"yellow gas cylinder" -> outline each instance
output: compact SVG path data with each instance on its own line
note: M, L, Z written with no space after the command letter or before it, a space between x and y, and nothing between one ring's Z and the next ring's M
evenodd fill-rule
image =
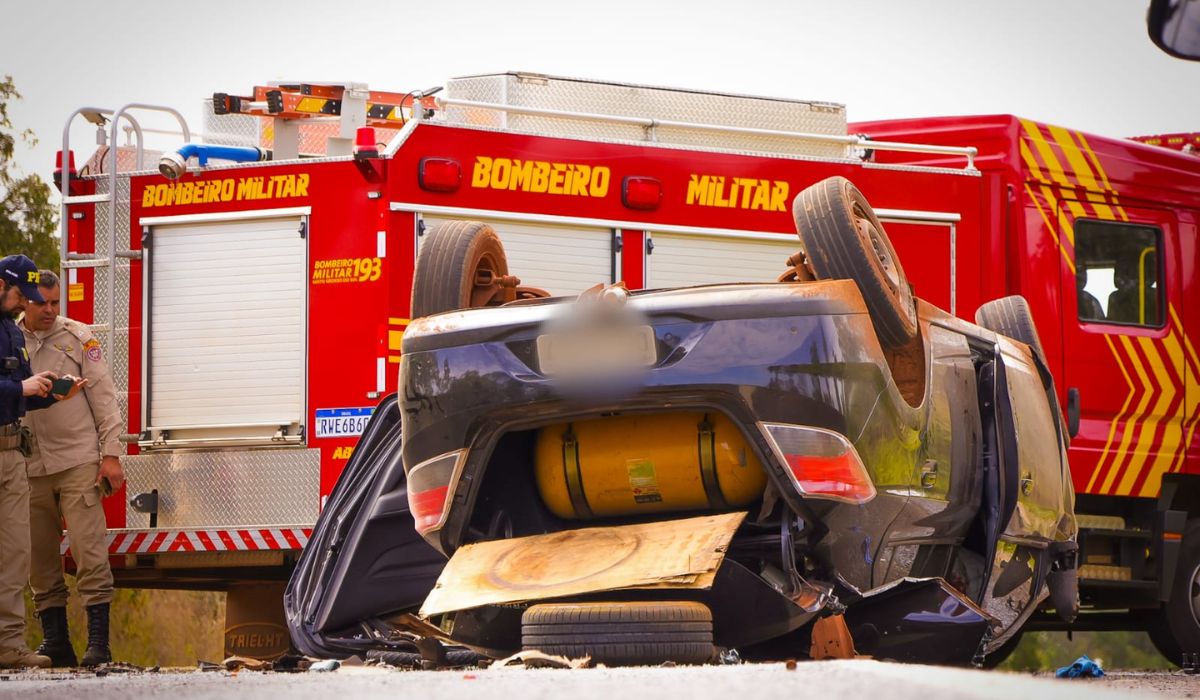
M761 496L766 482L765 471L741 433L725 415L716 412L618 416L549 426L539 431L535 453L536 482L543 501L553 513L568 520L670 511L738 508L747 506Z

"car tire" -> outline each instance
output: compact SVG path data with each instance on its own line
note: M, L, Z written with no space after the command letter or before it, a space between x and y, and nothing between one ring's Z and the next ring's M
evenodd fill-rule
M976 324L1030 346L1044 364L1046 359L1042 344L1027 301L1021 295L1014 295L993 300L982 305L975 314Z
M1200 653L1200 519L1192 519L1187 523L1169 599L1159 610L1159 619L1151 625L1150 636L1156 648L1175 665L1182 663L1182 653Z
M414 271L411 312L413 319L447 311L486 305L487 299L476 298L476 280L480 273L487 272L496 277L508 276L507 259L500 239L491 227L479 222L454 220L435 224L422 238Z
M522 616L522 648L572 658L590 657L593 662L613 666L655 665L670 661L679 664L703 664L713 656L712 615L706 606L698 602L683 601L679 602L616 602L545 604L531 606Z
M914 297L898 257L880 222L862 193L846 178L838 176L825 179L803 190L794 200L793 215L801 243L818 279L849 279L855 282L865 300L881 345L888 350L908 345L917 335L917 318Z

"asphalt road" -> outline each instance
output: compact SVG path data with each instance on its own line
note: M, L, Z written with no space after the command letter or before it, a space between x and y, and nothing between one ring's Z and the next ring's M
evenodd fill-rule
M800 663L791 671L783 664L689 667L562 670L512 668L462 671L401 671L372 667L345 667L330 673L192 672L81 674L30 672L0 676L0 698L44 698L85 697L89 700L129 700L133 698L168 698L175 700L237 697L273 697L299 700L337 698L469 698L476 700L627 700L681 698L688 700L760 700L808 698L819 700L857 699L874 695L891 700L929 700L937 698L1096 700L1127 698L1200 697L1200 677L1176 673L1119 673L1092 680L1065 680L1021 674L953 669L856 660Z

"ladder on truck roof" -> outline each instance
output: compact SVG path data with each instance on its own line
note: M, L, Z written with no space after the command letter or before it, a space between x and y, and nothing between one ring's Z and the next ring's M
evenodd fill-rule
M212 99L213 113L218 116L240 114L273 119L273 149L276 159L291 159L299 156L299 125L306 120L335 117L339 123L338 135L327 138L325 156L351 155L357 128L368 126L397 130L410 120L414 105L418 104L424 109L434 109L431 96L442 88L404 93L372 91L363 83L321 83L281 82L254 87L252 96L240 96L214 92Z
M118 131L122 122L127 122L136 138L134 171L144 169L144 130L133 112L156 112L169 114L178 121L184 141L191 141L191 131L184 117L172 107L140 103L130 103L118 108L80 107L69 116L63 130L59 186L62 194L60 206L60 266L63 273L61 314L69 317L71 284L76 270L88 268L94 270L93 287L94 314L90 328L108 353L123 419L128 419L129 297L128 293L129 261L142 258L141 251L118 246L118 223L130 210L128 178L119 178ZM70 146L70 131L76 117L81 116L97 126L97 145L108 148L103 176L97 180L97 194L72 195L73 156ZM94 252L82 253L70 249L69 223L72 219L71 206L82 204L96 204ZM119 310L118 284L123 277L124 307Z

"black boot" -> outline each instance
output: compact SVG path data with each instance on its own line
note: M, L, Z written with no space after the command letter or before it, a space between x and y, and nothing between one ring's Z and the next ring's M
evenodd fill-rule
M65 607L51 607L38 613L44 635L41 645L37 648L36 653L50 658L54 667L73 667L78 665L75 653L70 641L68 627L68 621Z
M81 664L86 667L95 666L112 661L109 645L109 603L90 605L86 609L88 621L88 644Z

